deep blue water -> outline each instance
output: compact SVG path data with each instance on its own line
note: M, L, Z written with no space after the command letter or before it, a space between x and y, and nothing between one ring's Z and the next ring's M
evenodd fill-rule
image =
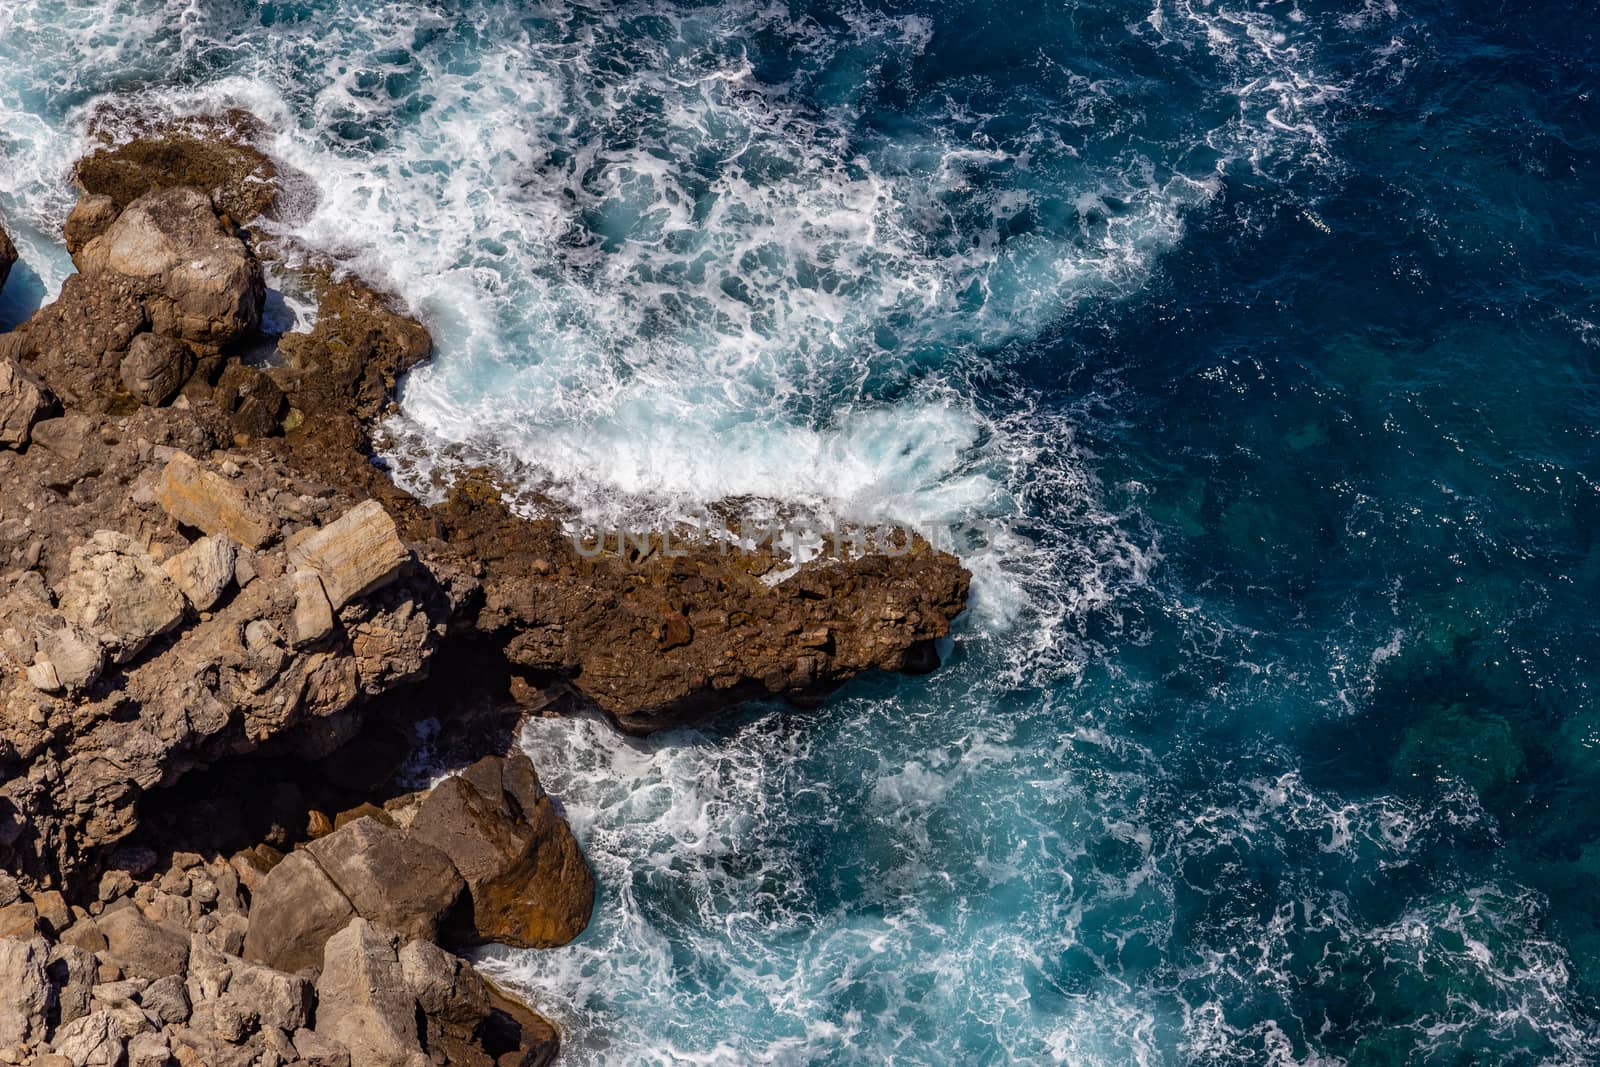
M925 679L863 679L813 713L767 708L703 731L625 742L596 721L537 721L524 741L572 817L602 884L594 925L573 947L496 958L565 1029L570 1063L1580 1063L1600 1060L1600 711L1596 702L1600 535L1600 46L1580 5L1350 0L828 3L218 2L7 0L0 9L0 215L20 237L29 269L0 309L13 318L60 280L66 171L104 99L170 115L247 105L279 130L274 152L311 176L317 194L277 227L397 287L435 329L440 359L408 383L394 460L415 485L462 457L499 459L599 516L751 493L793 498L857 519L995 519L1014 532L971 556L977 595L942 671Z

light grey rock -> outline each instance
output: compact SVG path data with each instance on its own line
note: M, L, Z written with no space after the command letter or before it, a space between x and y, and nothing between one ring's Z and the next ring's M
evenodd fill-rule
M165 572L127 535L103 529L71 552L68 575L60 592L60 610L67 620L99 641L118 663L128 663L156 637L176 628L183 621L186 605L183 596Z
M0 1047L37 1043L45 1036L45 1013L51 999L52 989L47 973L49 946L41 937L29 940L6 938L0 940Z
M431 1062L422 1050L416 1015L417 1003L406 987L398 955L398 938L358 917L327 942L321 975L317 984L317 1034L340 1042L350 1050L352 1062L368 1067L425 1067Z
M219 601L233 580L236 552L234 545L225 536L217 535L202 538L164 562L163 569L197 611L208 611Z

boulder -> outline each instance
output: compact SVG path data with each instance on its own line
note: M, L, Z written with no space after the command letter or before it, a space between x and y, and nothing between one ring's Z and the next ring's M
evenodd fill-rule
M130 662L154 638L179 626L187 609L183 596L162 569L127 535L105 530L96 532L87 543L72 550L69 572L60 596L61 615L104 646L118 663Z
M97 978L98 965L93 952L79 947L63 943L55 946L50 953L48 968L49 979L56 992L57 1017L55 1021L57 1026L64 1025L90 1013L93 988Z
M399 937L358 917L327 942L322 971L317 984L317 1033L349 1048L352 1062L368 1067L427 1067L431 1061L423 1052L417 1024L417 1002L407 988L398 955Z
M509 758L489 757L440 783L422 802L410 826L410 836L445 853L465 880L472 900L472 939L529 948L552 947L569 942L585 929L592 911L595 883L578 844L566 822L542 788L529 758L519 753Z
M334 522L294 540L289 547L290 565L316 573L328 599L335 610L394 581L411 559L411 553L400 539L393 519L378 501L368 500L351 509Z
M232 974L227 990L227 998L251 1013L259 1025L274 1027L291 1033L309 1024L313 1005L313 985L304 976L287 974L265 966L232 957L231 962Z
M0 448L21 449L29 443L33 426L53 411L55 402L44 382L9 359L0 359Z
M0 1048L43 1041L46 1025L46 1012L51 1000L52 989L47 972L50 946L41 938L28 940L0 938Z
M103 234L88 242L75 258L83 275L114 273L133 280L140 287L151 328L158 334L200 344L224 345L257 328L266 290L259 264L244 242L221 223L206 192L190 186L151 192L132 202Z
M121 211L118 205L110 196L87 193L79 198L64 224L63 235L69 254L76 257L82 248L95 238L105 233L116 220Z
M202 538L164 562L163 569L197 611L207 611L214 607L233 580L236 555L235 545L224 535L215 535Z
M243 490L218 474L205 469L187 454L179 453L171 458L163 471L156 493L158 502L176 522L211 535L224 535L234 542L256 550L262 547L276 534L276 529L247 498Z
M189 960L190 937L182 930L149 920L136 906L126 906L104 913L96 922L107 943L107 950L122 966L126 974L151 981L184 973Z
M34 634L36 649L33 663L28 672L29 681L37 688L47 692L78 693L88 688L99 678L106 665L105 651L97 638L59 615L51 614L35 619Z
M328 938L345 927L356 913L350 901L310 854L299 850L282 859L265 877L254 894L250 925L243 948L244 956L290 974L320 965Z
M51 1044L54 1051L76 1067L115 1067L123 1061L126 1042L118 1019L111 1010L98 1010L60 1028Z
M176 340L145 332L135 337L120 365L120 376L123 386L134 399L149 406L160 406L172 399L194 371L196 361L187 346Z
M439 850L371 817L362 817L309 844L306 849L348 899L358 915L408 938L433 939L462 899L466 887L450 860Z
M166 1067L171 1061L172 1055L169 1040L166 1035L155 1032L147 1032L135 1036L129 1042L127 1048L127 1067Z
M334 626L332 609L320 579L314 571L302 568L294 573L292 583L295 599L295 606L291 621L291 641L297 648L313 644L332 633Z
M188 998L184 978L178 975L172 975L153 982L140 993L138 999L140 1007L155 1017L163 1025L173 1025L186 1021L190 1013L190 1002ZM191 957L193 954L193 944L191 940Z
M482 979L467 962L429 942L417 940L406 943L400 950L398 956L404 981L427 1020L430 1031L438 1029L462 1040L469 1040L490 1011L489 991Z

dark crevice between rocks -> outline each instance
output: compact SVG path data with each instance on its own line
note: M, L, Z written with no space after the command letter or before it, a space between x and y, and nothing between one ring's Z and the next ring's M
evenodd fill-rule
M276 737L252 752L223 756L207 764L193 766L174 781L144 792L136 807L138 828L128 838L101 851L100 862L87 864L76 887L80 895L88 890L114 854L129 846L147 848L163 856L179 850L224 855L264 844L283 853L348 819L404 805L429 784L421 774L442 774L487 756L513 752L520 723L529 715L573 714L589 706L556 676L518 673L491 642L464 640L443 645L426 680L352 708L336 728L351 739L321 758L308 760L299 753L305 744L320 745L330 723L318 720Z

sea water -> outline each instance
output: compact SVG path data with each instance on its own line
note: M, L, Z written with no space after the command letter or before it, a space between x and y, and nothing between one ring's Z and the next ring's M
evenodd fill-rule
M1599 53L1578 5L1388 0L1158 0L546 3L481 0L0 0L0 213L24 255L0 309L10 326L61 285L71 166L93 131L126 136L127 118L254 112L294 189L265 234L391 287L434 332L437 358L407 380L384 459L402 484L432 493L464 464L491 462L592 523L671 519L728 496L779 499L846 521L983 522L991 537L966 547L974 601L932 677L858 679L818 710L759 707L712 726L629 741L596 720L537 720L521 739L582 840L601 887L590 930L562 950L486 953L485 964L561 1025L568 1063L1584 1063L1600 1055L1600 830L1595 600L1600 592ZM280 270L279 326L305 325L313 313Z

